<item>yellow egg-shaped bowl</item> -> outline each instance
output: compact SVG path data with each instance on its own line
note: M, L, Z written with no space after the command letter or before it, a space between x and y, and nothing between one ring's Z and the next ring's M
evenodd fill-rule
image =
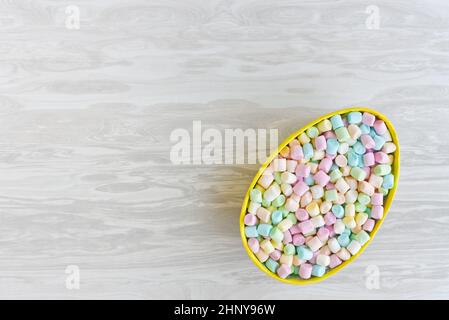
M278 147L276 151L271 154L260 168L251 183L245 196L241 210L240 219L240 232L243 245L252 262L261 270L269 276L284 283L299 285L305 285L319 282L333 275L354 261L369 245L385 219L388 213L397 189L400 170L400 147L396 131L390 120L383 114L375 110L364 107L353 107L336 111L322 116L316 119L292 134L282 143ZM247 239L245 235L244 226L244 217L246 214L250 196L250 192L254 187L262 174L272 161L280 152L291 141L311 127L317 124L323 120L328 119L337 114L342 115L353 111L368 112L374 115L385 122L391 136L392 142L396 145L396 149L393 154L394 158L392 165L392 173L394 176L394 185L387 195L384 199L384 214L382 218L377 221L373 229L370 233L370 240L362 246L360 250L348 260L343 262L338 266L328 271L321 277L315 277L305 280L298 277L292 278L293 277L281 278L276 274L271 272L266 266L261 263L250 249L247 243Z

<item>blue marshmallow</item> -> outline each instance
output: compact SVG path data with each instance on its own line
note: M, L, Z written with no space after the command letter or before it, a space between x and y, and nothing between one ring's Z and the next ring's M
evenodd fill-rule
M353 151L359 155L364 155L366 151L366 149L363 144L359 141L357 141L352 147Z
M312 271L312 275L318 277L320 277L324 275L325 271L325 267L320 265L316 265L318 264L314 265L313 264Z
M309 175L308 177L304 178L304 182L309 186L311 186L315 184L315 182L313 176L314 175Z
M245 229L245 234L247 238L257 238L259 234L258 234L256 226L246 226Z
M369 134L370 132L370 127L368 125L364 124L360 125L359 127L361 131L361 134Z
M348 112L347 119L349 124L358 124L362 122L362 113L360 112L350 112L349 114Z
M347 154L348 165L351 167L355 167L359 166L359 159L358 154L353 151L353 149L350 149Z
M344 209L342 205L334 204L331 209L333 214L338 218L343 218L344 214Z
M386 142L384 138L378 135L375 135L373 138L375 145L374 150L378 151L381 150L385 143Z
M394 185L394 175L392 174L387 174L389 175L385 175L383 178L382 188L387 189L392 189Z
M271 220L273 224L278 224L283 218L283 211L279 210L275 210L272 214L271 216Z
M309 249L304 246L300 246L298 247L297 248L297 254L299 259L304 260L308 260L312 258L313 256L313 252Z
M314 149L311 143L307 143L303 145L303 149L304 159L308 160L313 157L314 153Z
M337 237L337 240L341 247L345 247L349 245L350 241L350 239L348 235L346 234L341 234L341 235Z
M337 139L331 138L327 140L327 144L326 153L328 153L330 155L334 155L337 153L339 146L339 141L338 143Z
M272 225L268 224L259 224L257 228L257 232L261 235L267 237L270 235L271 230L273 227Z
M330 120L332 124L332 126L334 130L344 126L343 120L342 119L340 115L335 115L331 117Z

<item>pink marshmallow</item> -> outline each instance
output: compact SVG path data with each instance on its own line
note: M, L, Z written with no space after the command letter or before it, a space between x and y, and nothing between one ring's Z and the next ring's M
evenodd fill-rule
M319 229L317 233L317 237L323 242L326 242L328 240L329 236L329 230L323 227Z
M382 135L386 133L387 132L387 128L384 121L380 120L376 120L374 123L374 128L377 134Z
M313 176L315 182L319 185L323 187L330 181L330 177L324 171L320 170Z
M326 149L327 145L326 139L323 135L319 135L321 136L316 137L314 141L314 145L316 150L318 151L322 151Z
M290 158L296 160L302 160L304 156L303 153L303 151L301 145L298 144L291 147L290 152Z
M383 216L383 206L377 205L373 205L371 209L371 218L378 220L382 218Z
M310 174L311 169L309 165L303 164L299 164L296 168L295 173L297 177L300 177L304 178L309 176Z
M282 254L281 251L277 250L273 251L269 256L271 256L269 257L276 261L278 261L280 258Z
M324 218L325 224L326 226L330 226L334 224L336 222L336 218L334 214L331 212L329 212L325 214Z
M301 196L309 190L309 186L304 182L303 181L299 181L298 184L297 182L293 188L293 191L296 195Z
M366 175L365 181L366 179L367 181L370 176L371 171L370 167L363 167L362 169L365 171Z
M363 157L364 165L370 167L368 166L373 166L375 163L375 157L373 153L372 152L368 152L363 155Z
M300 278L304 279L308 279L311 277L312 269L312 265L308 263L304 263L300 265L299 270L299 274Z
M309 259L309 262L312 264L316 264L316 259L319 253L319 251L315 251L317 252L313 252L313 255L311 259Z
M256 215L252 214L247 214L246 216L245 214L244 221L245 225L249 226L253 226L257 224L258 220Z
M301 197L301 207L304 207L311 202L313 198L311 193L312 192L308 191Z
M371 232L373 229L375 225L375 221L372 219L367 219L367 220L363 225L363 230L368 231L366 232Z
M376 147L375 146L375 142L371 136L367 134L365 134L361 136L361 142L364 146L364 147L368 149Z
M329 266L331 269L336 267L342 263L341 259L335 254L332 254L330 257L330 262Z
M327 190L331 190L335 189L335 185L332 183L330 182L326 184L325 189Z
M371 197L371 204L377 206L382 206L383 204L383 194L381 193L374 193Z
M309 217L308 213L305 209L301 208L297 209L299 210L296 210L295 214L296 218L300 221L304 221L308 219Z
M291 149L293 146L301 145L299 141L297 139L293 139L293 140L288 143L290 144L288 144Z
M283 244L287 244L292 242L292 236L290 232L288 231L290 230L286 230L284 233Z
M324 133L323 134L326 139L335 138L336 138L336 136L334 132L332 131L328 131Z
M297 246L302 245L305 243L305 239L303 235L299 234L295 234L292 238L292 241L293 245Z
M301 233L301 230L299 226L297 225L299 224L295 224L287 231L292 235L293 235ZM285 238L285 235L284 236Z
M326 157L321 160L319 165L318 168L326 173L328 173L333 163L332 159Z
M281 264L281 265L277 270L277 274L282 278L286 278L291 272L291 267L289 265L285 264Z
M259 250L259 241L255 238L249 238L248 241L248 245L250 249L253 253L257 253Z
M366 112L364 112L362 116L362 122L367 125L371 127L372 126L373 126L376 119L376 118L373 114Z
M374 154L375 160L377 163L384 164L389 162L389 159L387 154L383 152L377 152L375 153Z
M333 225L328 225L330 226L325 225L324 227L329 230L329 238L330 238L335 236L335 232L334 231Z
M312 222L310 220L306 220L298 224L298 225L300 229L303 234L307 234L311 232L315 229Z

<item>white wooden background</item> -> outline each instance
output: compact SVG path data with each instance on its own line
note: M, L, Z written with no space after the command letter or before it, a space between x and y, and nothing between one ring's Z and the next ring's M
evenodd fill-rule
M427 1L351 0L285 1L281 0L172 0L100 0L53 1L49 0L0 0L0 298L119 298L134 299L169 298L226 299L255 298L296 299L449 298L449 143L447 131L449 119L449 2L442 0ZM322 113L354 105L369 106L387 114L396 126L402 146L402 171L399 190L389 215L373 244L349 267L320 284L300 288L271 280L251 263L241 245L237 221L243 196L259 165L210 165L174 166L169 161L170 133L176 128L191 129L193 119L210 128L279 128L280 140ZM66 289L66 265L78 265L81 271L80 290ZM80 9L80 30L66 28L66 6L75 5ZM365 23L369 4L379 7L381 29L369 30ZM380 289L366 287L368 266L380 271Z

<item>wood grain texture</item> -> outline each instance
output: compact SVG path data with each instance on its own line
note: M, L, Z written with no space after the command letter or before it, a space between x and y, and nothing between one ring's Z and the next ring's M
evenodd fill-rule
M339 298L449 298L449 232L449 142L446 128L449 117L449 5L447 1L328 0L304 1L260 0L106 1L0 0L0 298L123 298L130 299L173 298L252 299ZM174 166L170 161L170 133L177 128L191 129L193 120L201 120L205 128L279 128L279 141L321 114L352 105L370 106L388 115L397 128L402 148L402 172L398 192L389 216L370 247L350 266L322 283L305 287L289 286L268 278L250 262L240 243L238 219L243 196L259 165L206 165ZM81 289L66 290L64 269L73 263L81 269ZM374 4L380 9L380 30L367 30L365 7ZM80 10L80 30L70 30L65 27L67 5L77 5ZM376 265L380 272L380 289L369 290L366 285L366 267Z

